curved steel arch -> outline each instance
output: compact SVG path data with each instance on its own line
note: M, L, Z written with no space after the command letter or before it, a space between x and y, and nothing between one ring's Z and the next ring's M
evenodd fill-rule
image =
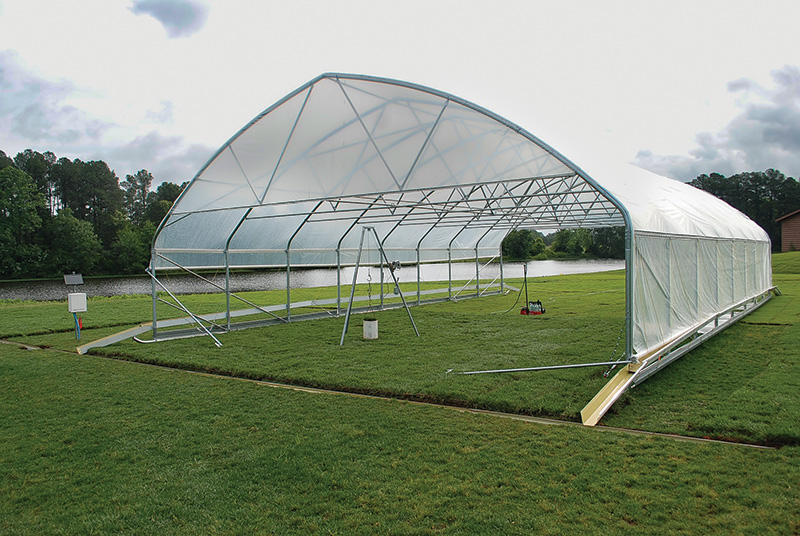
M626 315L628 355L632 355L631 290L633 265L629 259L633 246L630 215L622 203L601 185L570 160L527 130L488 109L452 94L414 83L380 77L339 73L324 73L296 89L260 113L226 141L199 170L159 226L153 240L153 258L151 269L155 271L159 237L173 220L177 221L188 216L179 211L185 197L190 195L195 185L218 158L229 150L247 187L260 202L232 207L243 211L225 239L224 254L226 274L230 270L229 255L231 244L247 220L252 217L254 209L269 203L269 192L284 163L284 158L317 85L325 81L335 82L354 116L336 128L326 132L319 132L315 141L293 157L294 162L306 158L316 148L356 124L360 125L375 153L360 162L360 169L379 158L394 182L393 192L406 192L408 181L419 165L423 164L423 156L430 148L446 110L454 103L507 129L493 151L487 154L480 176L484 174L510 132L517 134L563 165L614 207L626 225L626 261L628 276L626 280ZM401 98L376 97L383 100L360 113L347 91L367 91L362 88L347 84L352 82L399 87L440 99L441 105L431 126L418 120L418 129L405 137L424 131L425 138L404 175L397 178L363 118L381 108L382 114L388 105L403 102L405 106L411 106L412 102L431 104L423 99L415 99L407 95ZM235 151L234 144L252 128L282 106L298 96L302 99L262 193L258 192L248 177ZM451 192L448 200L437 205L427 203L423 195L417 205L410 207L388 232L384 239L422 210L439 211L425 226L414 246L419 261L419 250L424 239L438 226L456 224L446 248L450 259L454 240L485 214L478 212L470 214L472 194L481 186L474 185L467 196L461 188L469 188L469 184L449 184L434 186L433 191L443 190ZM512 207L501 210L503 216L490 222L486 231L480 234L474 248L495 228L509 230L525 224L526 218L539 211L544 212L549 208L552 213L551 225L562 225L564 214L558 214L553 205L553 200L564 199L572 190L571 186L562 191L549 192L548 188L555 184L556 190L566 183L563 178L561 185L544 177L532 177L526 193L540 180L537 190L545 200L533 208L526 206L530 199L515 198ZM378 200L374 193L365 192L360 195L372 199L339 238L336 250L338 265L342 249L342 241L360 221L368 219ZM313 196L308 196L303 201L317 201L316 206L293 231L289 230L289 244L299 234L303 226L311 221L323 201ZM436 147L428 160L440 159L447 166L442 154ZM467 138L445 151L457 150L459 146L473 142L474 138ZM456 191L460 191L463 199L451 201ZM347 196L331 196L329 200L347 200ZM504 184L505 191L511 199L515 197ZM354 167L349 176L360 170ZM366 146L364 139L355 141ZM589 203L591 207L597 202L596 198ZM419 224L411 220L409 225ZM456 176L451 169L451 178ZM227 210L223 207L212 210Z
M320 259L338 267L355 252L351 231L358 225L371 227L381 246L411 256L418 266L424 261L445 260L475 252L476 263L481 251L499 246L505 232L530 224L545 229L624 225L626 273L625 357L631 364L625 386L638 374L642 379L692 346L687 339L699 340L730 322L723 320L759 304L770 287L769 242L764 231L727 205L687 187L629 173L609 173L602 184L559 152L522 127L474 103L442 91L404 81L355 74L325 73L294 90L251 120L218 149L192 179L159 226L153 239L150 272L153 277L153 334L156 338L156 270L172 265L225 267L227 291L232 256L265 266L283 266L287 272L287 319L290 315L289 273L292 265L289 252L297 255L297 265L311 266ZM652 292L669 284L673 266L684 285L694 285L694 316L671 321L693 296ZM716 258L730 252L715 278L716 295L706 296L700 312L700 271L716 269ZM671 252L692 241L695 253L664 260L659 247ZM736 279L741 268L734 253L740 251L746 264L743 282ZM654 263L666 264L666 277L651 270ZM634 302L637 294L648 297Z

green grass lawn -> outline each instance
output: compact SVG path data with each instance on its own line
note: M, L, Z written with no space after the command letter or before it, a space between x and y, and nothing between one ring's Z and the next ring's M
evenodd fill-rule
M624 278L621 272L531 279L529 296L543 301L549 310L542 318L500 313L513 305L516 295L433 305L411 309L422 336L416 339L404 310L379 312L380 339L362 341L359 321L354 321L343 347L338 345L344 319L303 322L225 334L221 350L204 337L141 346L129 340L80 357L72 353L76 344L65 302L0 304L3 337L51 348L31 352L0 344L0 533L106 534L111 533L529 534L634 533L796 534L800 529L800 369L800 252L773 256L774 280L784 294L626 394L602 422L609 425L783 446L772 452L734 445L696 444L567 426L545 426L393 401L287 391L232 379L206 377L99 357L106 356L228 374L572 419L605 382L602 368L483 376L448 375L448 371L606 360L614 353L624 315ZM90 299L83 340L90 340L149 319L149 297ZM215 307L213 295L186 297L195 306ZM308 289L308 299L321 299L327 290ZM260 304L283 297L254 293Z
M578 420L580 410L606 382L602 369L576 369L539 373L469 376L447 373L449 369L460 371L602 361L621 356L623 344L618 345L624 322L624 275L622 271L530 280L529 298L543 300L548 312L538 318L518 315L520 304L504 315L517 299L517 294L434 304L411 309L421 335L416 337L405 310L397 309L372 313L379 321L380 339L366 342L361 335L362 315L354 315L344 346L339 344L344 321L342 317L233 332L218 337L224 345L218 349L209 338L192 338L145 345L130 340L90 351L95 354L198 370L315 386L427 400ZM132 301L149 312L150 300L144 297L92 302L85 317L83 338L89 340L120 330L106 326L119 314L115 309L120 301L128 311L133 309ZM77 345L72 330L19 337L18 341L72 350ZM259 303L280 302L284 295L263 293L252 297ZM192 297L186 301L209 301L219 297ZM309 294L321 295L332 290L309 289ZM30 330L39 334L44 330L30 326Z
M226 534L613 534L617 533L790 534L800 529L797 485L800 480L800 451L792 446L770 452L737 445L697 444L572 427L539 425L393 401L288 391L228 379L199 376L124 362L45 351L24 351L11 347L0 352L0 534L102 534L125 533Z

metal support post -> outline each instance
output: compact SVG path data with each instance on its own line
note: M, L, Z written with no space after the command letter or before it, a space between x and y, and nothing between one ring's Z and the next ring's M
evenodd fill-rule
M337 257L337 295L336 304L337 312L336 317L340 316L341 312L341 252L338 247L336 251Z
M291 293L290 270L290 253L288 247L285 252L286 252L286 317L287 321L291 320L290 306L291 302Z
M501 247L500 256L500 281L501 293L505 293L504 276L504 265L503 260L502 249Z
M476 246L475 250L476 278L476 297L480 297L480 263L479 258L478 247Z
M340 347L344 342L345 335L349 327L349 321L352 310L357 279L357 275L360 264L362 253L365 233L372 232L375 238L381 257L381 268L384 261L388 265L390 264L377 233L374 228L364 226L362 231L353 279L353 284L351 288L351 294L342 335L340 342ZM400 297L416 335L419 337L419 332L411 314L410 309L399 286L399 282L396 277L393 271L390 271L394 285L398 288Z
M448 247L448 295L449 299L452 299L452 262L451 249L452 248Z
M694 239L695 247L695 297L694 295L695 301L694 305L695 307L693 312L696 317L700 309L700 266L701 262L700 243L699 239Z
M419 245L416 250L417 258L416 272L417 280L417 305L421 305L421 279L420 252Z
M152 309L152 333L154 341L157 337L157 292L155 276L155 261L156 257L155 250L151 250L151 263L150 267L151 277Z
M384 267L383 258L380 261L380 310L384 310ZM382 245L378 240L378 246L382 251ZM377 241L377 233L376 236L375 234Z
M396 288L397 288L403 304L416 335L419 337L419 332L417 328L403 294L402 289L400 289L399 283L394 272L390 271ZM391 263L388 259L376 232L373 226L369 228L372 231L376 239L382 258L387 264Z
M349 322L353 304L357 280L357 276L361 258L365 232L366 232L366 228L362 228L358 251L355 265L351 289L350 298L346 314L344 326L340 342L340 346L344 344L344 339L349 327Z
M174 300L178 307L191 317L192 319L199 327L203 331L214 340L216 346L221 348L222 343L214 336L212 332L203 325L202 322L198 316L189 311L175 295L167 289L165 285L156 279L154 272L149 273L154 281Z
M166 257L157 253L158 257L172 264L199 279L222 291L226 291L226 288L205 277L187 268L182 266ZM288 322L288 319L281 318L267 309L256 304L234 293L229 293L227 294L271 316L284 322Z
M523 266L524 270L524 279L525 299L525 303L524 307L527 309L529 306L528 285L527 271L528 267L528 266L526 262Z
M673 306L672 295L672 274L673 270L672 261L672 238L666 238L667 246L666 264L667 272L667 277L665 282L667 293L667 333L671 333L672 329Z
M633 338L634 328L633 324L634 294L634 288L633 283L634 279L635 249L635 242L633 230L630 225L626 224L625 237L626 286L625 321L626 332L625 353L628 361L632 363L636 362L633 351Z
M226 328L229 332L231 328L231 319L230 296L230 275L229 254L227 248L224 254L225 262L225 283L226 305Z

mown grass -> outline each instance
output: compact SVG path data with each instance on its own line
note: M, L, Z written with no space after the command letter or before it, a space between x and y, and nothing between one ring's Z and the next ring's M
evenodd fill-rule
M355 316L344 346L339 346L343 318L288 324L221 335L224 346L218 350L207 338L179 340L144 346L129 341L92 351L99 355L253 378L577 420L581 409L607 381L601 368L466 377L448 372L609 360L621 353L625 279L622 272L530 279L529 297L543 300L549 311L539 318L517 315L519 304L506 314L500 314L512 306L517 294L433 305L411 309L422 336L416 339L404 310L378 312L380 338L376 341L362 341L360 316ZM603 424L775 445L800 445L800 401L797 396L800 331L800 269L800 252L774 255L775 282L784 292L744 320L631 391L605 417ZM92 300L85 325L96 326L83 332L87 341L119 330L102 325L114 325L128 313L146 321L151 305L148 297ZM19 337L18 341L72 350L76 344L70 328L60 332ZM190 306L215 309L219 296L185 297ZM32 313L19 329L40 333L45 315ZM335 293L330 289L308 289L296 299L322 299ZM250 295L260 303L279 302L286 296L282 291ZM6 304L1 311L37 310L33 304ZM41 309L57 307L62 317L65 304L43 304Z
M417 338L403 309L370 313L379 319L380 339L364 342L360 333L363 315L355 316L344 345L339 346L344 318L335 318L235 332L220 336L223 348L216 348L209 339L184 339L143 346L131 340L91 351L96 354L205 371L353 391L421 399L577 420L582 407L606 381L600 369L576 369L540 373L470 376L447 373L448 369L463 371L608 360L623 349L617 346L624 321L624 272L609 272L530 280L529 297L543 300L548 312L539 318L518 315L519 303L507 314L518 294L437 304L411 309L421 335ZM74 350L74 334L68 331L19 338L31 344ZM105 307L115 302L91 304L84 325L91 326L89 317L106 320L117 313L105 313ZM85 329L83 337L89 341L116 330L111 329ZM150 304L144 297L130 300ZM324 296L324 291L316 289L309 292ZM278 302L285 296L275 295Z
M765 451L735 445L697 444L565 426L545 426L393 401L287 391L239 381L146 367L140 364L48 351L24 351L2 344L0 362L0 533L6 534L582 534L792 534L800 530L797 484L800 478L800 448Z
M800 252L773 255L773 283L783 292L740 322L704 344L644 383L629 391L622 403L613 408L603 421L609 425L774 444L800 445L800 312Z
M0 338L71 332L74 328L73 316L68 312L66 298L62 300L41 301L0 300L0 312L7 321L0 325ZM88 300L89 310L81 315L86 330L116 327L127 327L152 320L152 300L150 296L134 295L122 295L110 297L93 297ZM226 306L225 296L209 285L209 293L178 296L180 300L192 312L200 315L224 311ZM286 290L244 291L236 295L260 306L284 304L286 299ZM336 298L336 288L305 288L293 290L291 296L293 302L312 301ZM178 318L187 316L185 312L173 307L158 305L158 319ZM416 284L405 283L401 285L408 299L416 299ZM423 282L420 290L446 288L447 283L435 282ZM231 303L232 309L247 309L251 306L233 297ZM292 314L318 312L320 308L292 309ZM368 296L368 286L360 284L356 287L357 295ZM375 297L374 304L379 306L379 284L374 284L371 291ZM349 295L342 295L342 302L345 309ZM173 303L171 298L163 293L158 295ZM391 288L387 283L383 292L389 292ZM326 307L335 310L335 305ZM455 291L459 288L454 282ZM396 298L386 302L395 302ZM280 311L276 314L286 314Z
M0 344L0 534L218 533L295 534L672 534L797 534L800 530L800 448L798 444L798 327L800 323L800 253L774 256L775 281L784 294L633 390L605 420L606 424L791 446L769 452L736 445L697 444L566 426L544 426L393 401L287 391L232 379L204 376L70 353L76 345L65 303L0 303L4 336L52 350L26 351ZM220 350L203 338L148 345L125 342L102 350L104 355L252 377L273 377L289 381L572 418L604 382L601 369L470 377L449 375L444 371L610 358L621 328L624 281L621 272L531 280L530 296L544 301L549 312L538 319L498 313L510 307L516 296L464 301L412 309L423 337L416 339L404 311L379 312L380 340L363 341L356 321L343 347L338 346L343 319L299 323L227 334ZM90 339L148 319L151 303L146 297L91 299L83 338ZM216 306L209 296L194 296L193 306Z

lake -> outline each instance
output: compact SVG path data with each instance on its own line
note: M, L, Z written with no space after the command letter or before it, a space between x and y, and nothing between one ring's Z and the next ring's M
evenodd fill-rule
M85 278L83 285L76 287L64 285L63 280L54 281L12 282L0 284L0 300L64 300L69 292L85 292L88 297L102 296L151 294L151 280L147 277L130 277L125 278ZM625 269L624 260L601 259L564 261L549 260L528 262L528 277L538 277ZM231 279L231 288L233 292L282 289L286 288L286 272L274 272L235 273ZM303 288L335 286L337 282L337 269L295 269L291 274L291 288ZM214 287L190 275L167 274L159 277L176 294L219 292ZM448 266L445 262L421 265L421 281L448 281ZM475 276L475 263L452 263L453 281L468 280ZM363 266L359 268L358 282L366 283L370 277L373 283L380 282L380 268ZM525 263L504 263L503 270L505 279L523 277ZM491 280L499 277L501 266L497 263L481 266L481 281ZM416 265L401 266L397 273L400 282L416 281ZM342 286L352 283L354 267L344 267L341 272ZM224 270L213 276L205 276L224 287ZM387 282L391 280L388 268L384 268L384 277Z

